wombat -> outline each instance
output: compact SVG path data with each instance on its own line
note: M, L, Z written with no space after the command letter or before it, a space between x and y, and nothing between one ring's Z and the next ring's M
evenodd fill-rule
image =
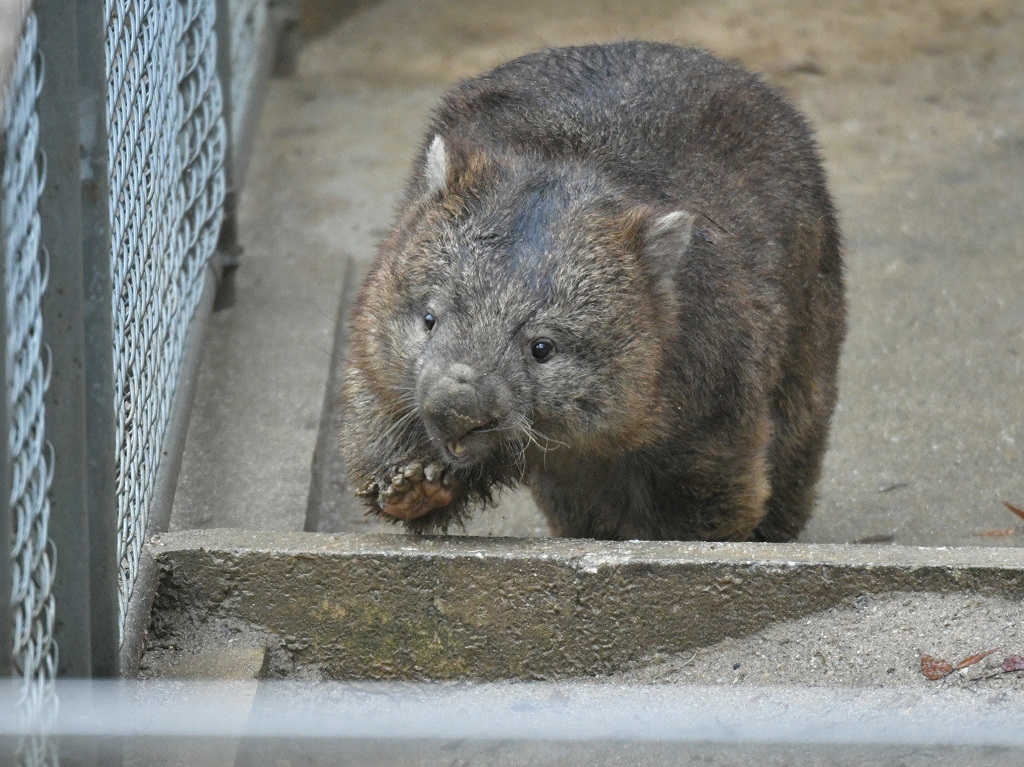
M460 84L443 98L420 150L393 229L381 245L351 314L351 349L344 380L342 448L351 478L370 508L418 532L444 531L490 500L495 489L526 483L555 535L609 539L790 540L809 519L837 392L835 376L846 325L840 235L817 150L804 119L761 79L697 49L641 41L548 50L525 56Z

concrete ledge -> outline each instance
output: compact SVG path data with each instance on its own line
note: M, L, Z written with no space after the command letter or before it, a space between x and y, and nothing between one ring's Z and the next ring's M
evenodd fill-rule
M560 539L423 538L394 535L336 535L225 530L196 530L163 534L152 543L159 579L152 645L176 646L196 639L197 627L235 621L266 635L276 659L264 672L280 676L301 668L334 679L545 679L614 674L660 654L685 652L730 637L748 636L773 624L818 612L862 596L904 592L961 593L1020 601L1024 596L1024 551L1016 549L648 542L602 542Z

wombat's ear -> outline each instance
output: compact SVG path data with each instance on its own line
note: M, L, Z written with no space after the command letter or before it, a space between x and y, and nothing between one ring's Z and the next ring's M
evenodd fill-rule
M675 282L680 262L690 245L695 215L685 210L677 210L667 213L647 209L643 218L641 238L644 261L651 271L656 293L667 309L675 307L677 302Z
M427 151L424 172L427 188L427 194L431 196L446 191L448 184L449 165L448 154L444 141L440 135L436 134Z
M643 236L644 252L652 266L661 274L668 275L673 273L680 257L689 247L692 235L695 215L686 210L676 210L666 214L654 215L650 218Z
M443 138L439 135L435 135L427 149L423 171L426 197L438 196L469 188L478 183L487 175L488 169L493 167L494 163L487 160L484 152L456 138Z

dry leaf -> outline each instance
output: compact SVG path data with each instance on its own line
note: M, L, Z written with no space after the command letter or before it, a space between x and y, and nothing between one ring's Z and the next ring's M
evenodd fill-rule
M1004 658L1001 668L1003 672L1007 672L1024 671L1024 657L1017 654L1013 654Z
M1024 519L1024 510L1013 505L1008 502L1003 501L1003 503L1011 512Z
M1017 527L1011 527L1011 528L982 531L975 533L975 535L985 537L998 537L1011 536L1017 533Z
M963 659L955 666L955 670L962 670L979 662L985 658L996 652L999 648L971 655Z
M918 650L920 661L922 674L928 679L933 681L940 680L952 673L954 669L952 665L947 661L940 659L936 659L931 656L922 653Z

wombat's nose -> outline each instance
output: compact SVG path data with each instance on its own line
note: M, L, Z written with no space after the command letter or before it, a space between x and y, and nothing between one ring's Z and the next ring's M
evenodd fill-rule
M458 383L465 384L474 384L477 380L478 376L476 371L471 366L461 363L453 363L449 368L446 377Z
M475 383L476 375L472 368L465 365L453 365L446 376L436 381L431 387L422 405L424 417L442 434L447 442L457 443L472 430L489 424L492 420L482 403Z

